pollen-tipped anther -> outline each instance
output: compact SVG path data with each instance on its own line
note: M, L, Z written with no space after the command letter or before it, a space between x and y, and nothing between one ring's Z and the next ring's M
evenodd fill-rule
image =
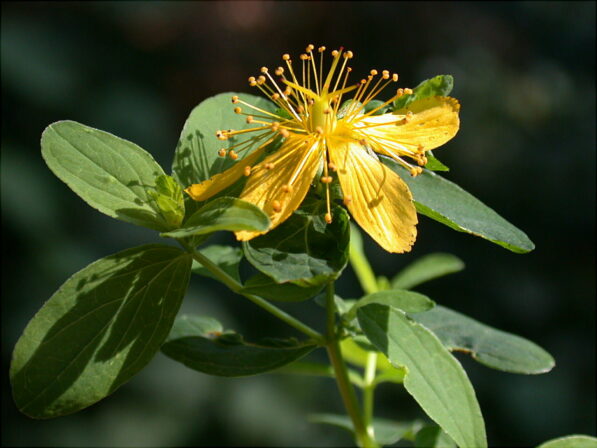
M310 44L308 46L307 44L306 51L308 53L310 52L315 48L314 45Z
M344 205L349 205L352 201L352 196L350 195L344 195L343 201Z
M228 154L228 155L232 160L236 160L238 159L238 155L237 154L234 150L230 150Z
M261 66L261 70L260 68L261 73L265 74L268 73L268 68L264 66L262 68Z
M273 202L272 200L272 208L274 212L279 213L281 210L282 209L281 204L278 200L274 200Z
M231 100L233 104L237 104L239 101L239 97L237 96L232 96Z
M318 52L321 53L323 53L326 49L326 47L325 46L321 46L318 48Z
M226 149L222 148L218 150L218 155L221 157L225 157L227 153Z
M274 168L274 164L269 162L264 165L265 169L270 170Z
M243 111L242 110L240 107L236 107L235 109L234 107L234 113L239 114Z
M252 116L247 116L246 121L246 123L250 124L251 123L254 121L254 117Z
M326 213L325 216L325 220L327 224L331 224L332 222L332 217L331 213Z
M249 166L245 166L243 174L246 176L249 176L251 173L252 168Z
M279 76L283 75L284 71L284 68L282 67L277 67L274 72L277 76Z
M330 176L322 176L320 180L321 180L322 183L327 184L331 183L333 180L334 179Z
M286 129L285 130L284 128L280 130L280 135L281 133L282 137L287 138L290 136L290 132Z

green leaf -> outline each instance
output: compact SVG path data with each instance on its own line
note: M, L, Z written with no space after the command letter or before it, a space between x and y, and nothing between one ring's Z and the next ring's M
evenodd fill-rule
M448 349L470 353L475 360L488 367L512 373L527 374L539 374L548 372L554 367L555 362L551 355L534 343L521 337L494 329L448 308L442 306L438 306L431 311L410 316L415 320L433 332Z
M44 131L41 139L42 155L51 171L92 207L109 216L127 222L160 231L167 230L171 227L162 216L155 202L147 193L147 189L155 187L155 178L165 173L151 155L136 145L113 135L72 121L59 121L48 126Z
M483 448L487 446L484 423L474 391L463 368L434 334L423 326L409 319L402 311L384 305L372 304L358 309L357 315L361 328L371 343L387 356L393 365L406 367L406 374L404 378L404 386L426 413L433 420L461 447Z
M455 184L428 170L414 178L409 175L408 171L392 160L386 157L380 156L380 160L401 177L407 184L413 195L417 211L458 231L469 233L486 239L516 253L525 253L533 250L535 246L525 233L511 224L490 208Z
M400 289L410 289L430 280L463 270L465 266L463 261L453 255L446 253L433 253L422 257L407 266L396 275L392 280L391 284L393 288Z
M212 245L198 251L205 256L211 261L240 283L239 266L243 256L241 248L219 245ZM213 276L209 270L196 261L193 261L192 270L193 273L207 277L218 279Z
M414 432L413 430L420 426L420 422L402 423L395 422L391 420L380 418L374 418L372 424L374 431L375 440L382 445L390 445L402 439L406 439L408 434ZM349 416L332 414L312 414L307 418L310 422L315 423L326 424L338 427L346 430L352 434L354 433L352 422Z
M341 207L333 207L333 222L327 226L324 219L325 210L323 203L306 201L289 219L265 235L255 238L243 244L246 258L256 268L279 283L294 282L304 285L319 285L337 277L346 265L348 258L348 246L350 235L347 212Z
M452 91L453 85L453 77L450 75L438 75L436 77L422 81L418 86L414 88L412 94L406 94L394 101L393 106L394 111L397 111L405 107L411 103L418 100L433 96L447 96Z
M318 376L332 378L336 379L336 375L334 369L331 365L302 361L296 361L283 366L270 373L290 374L312 376ZM363 380L360 374L353 369L347 368L348 377L351 383L358 387L363 387Z
M267 215L258 207L248 202L236 198L224 197L220 197L205 204L183 223L183 227L169 232L162 233L161 236L176 238L181 238L198 235L210 234L217 231L236 231L245 230L264 231L268 229L270 225L270 221Z
M253 294L269 300L283 302L298 302L307 300L317 295L323 289L324 285L322 284L310 286L309 285L303 286L288 282L284 283L278 283L273 279L262 273L258 273L247 280L243 288L240 292Z
M457 448L455 443L448 435L443 432L439 426L433 425L427 425L420 429L416 434L415 445L416 448Z
M597 448L597 438L591 436L585 435L570 435L546 441L536 448Z
M433 155L431 151L428 151L426 154L427 162L425 166L426 170L437 171L450 171L449 167L448 167L440 161Z
M161 349L164 354L192 369L211 375L232 377L253 375L270 371L297 360L314 350L317 346L310 344L301 344L292 339L288 340L271 339L258 343L245 342L240 334L232 332L222 333L221 326L216 326L212 320L207 321L203 318L192 316L183 316L176 320L171 335Z
M251 109L241 104L231 104L231 98L236 95L242 100L267 111L273 112L276 107L272 102L262 97L244 93L226 92L207 99L194 108L184 125L176 150L172 166L173 176L185 188L194 183L198 183L208 179L214 175L220 173L233 166L235 162L230 158L218 156L219 148L227 148L245 140L245 136L234 137L222 142L216 138L216 131L230 129L240 130L255 127L255 124L247 124L245 116L233 113L234 108L239 105L246 111L252 113ZM239 161L253 151L250 147L238 153ZM259 132L251 133L250 138L259 134Z
M346 361L356 366L365 368L368 363L368 356L371 350L367 350L357 343L354 338L349 337L342 340L340 344L342 355ZM388 360L384 354L375 350L378 355L376 362L376 369L381 372L381 373L376 376L375 381L376 383L387 382L402 383L405 373L404 369L394 367Z
M419 293L398 289L392 289L377 292L367 295L357 301L345 315L345 318L350 321L356 318L357 310L362 307L374 303L394 307L406 312L416 313L429 310L435 306L435 302L424 295Z
M177 248L160 245L146 245L120 252L94 262L68 279L31 320L15 346L10 372L14 398L18 408L32 418L50 418L72 413L91 405L112 393L144 367L152 359L169 332L186 290L190 275L191 257Z
M148 196L154 200L158 209L170 227L175 228L179 227L182 222L185 215L185 209L184 200L181 187L172 177L165 175L161 175L155 178L156 188L147 190Z

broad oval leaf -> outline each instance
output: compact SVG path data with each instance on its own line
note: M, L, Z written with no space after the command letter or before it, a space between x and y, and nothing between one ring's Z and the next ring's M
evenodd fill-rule
M426 425L417 432L415 440L415 448L457 448L454 442L439 426L433 425Z
M408 318L402 311L384 305L372 304L361 308L357 312L358 321L364 333L372 344L385 354L393 365L406 367L404 386L430 418L438 424L460 447L483 448L487 446L484 423L474 390L463 368L430 330Z
M591 436L585 435L570 435L546 441L536 448L597 448L597 438Z
M217 231L232 231L249 230L260 231L267 230L270 225L269 217L258 207L250 203L237 198L225 197L220 197L209 202L204 205L186 220L181 228L169 232L165 232L160 235L175 238L181 238L193 236L210 234Z
M15 346L10 372L14 398L18 408L32 418L50 418L72 413L91 405L112 393L145 366L159 349L169 332L186 290L190 276L191 256L176 248L160 245L146 245L120 252L94 262L68 279L31 320Z
M453 77L450 75L439 75L432 78L422 81L418 86L414 88L412 94L406 94L394 101L393 106L394 111L397 111L405 107L411 103L418 100L433 96L447 96L452 91L453 85Z
M151 155L137 145L108 133L71 121L59 121L48 126L43 132L41 141L42 155L48 166L56 176L64 182L78 195L92 207L109 216L123 221L161 231L171 228L162 216L156 203L148 194L146 190L155 188L155 178L165 173Z
M443 306L437 306L434 310L410 316L415 320L433 332L449 350L470 353L475 360L488 367L512 373L527 374L539 374L548 372L555 366L555 362L551 355L534 343L521 337L492 328L466 316Z
M417 211L456 230L479 236L516 253L525 253L533 250L535 246L525 233L511 224L490 208L455 184L428 170L413 178L408 171L392 160L386 157L380 156L380 160L401 177L407 184L413 195Z
M270 371L301 358L315 349L317 345L307 344L300 344L293 340L271 340L260 343L250 343L243 340L242 336L232 332L222 332L221 325L217 327L213 320L207 321L203 318L192 316L184 316L176 320L171 335L161 349L165 355L197 371L212 375L229 377L248 376Z
M244 286L240 292L241 293L253 294L272 301L287 302L298 302L310 299L318 294L324 288L323 284L300 286L290 282L282 283L278 283L273 279L262 273L258 273L246 281Z
M243 256L242 251L239 247L235 247L219 245L212 245L199 250L199 252L223 270L240 284L239 265ZM192 273L216 279L211 272L201 264L194 260L192 267Z
M233 92L226 92L207 99L194 108L184 124L176 150L172 167L173 175L183 187L206 180L214 175L222 172L231 167L234 163L233 159L220 157L217 152L221 148L227 148L243 140L242 136L223 141L216 139L216 130L231 129L239 130L255 126L246 123L245 117L234 113L233 108L240 105L232 105L231 100L232 96L239 96L242 100L272 113L276 107L272 102L262 97L249 94ZM237 154L240 160L250 153L252 149L245 149ZM248 113L254 113L251 109L240 104Z
M406 312L417 313L429 310L435 306L435 302L430 299L425 295L411 291L396 289L390 289L376 292L366 295L357 301L346 314L345 318L349 321L353 320L356 316L357 310L362 307L374 303L394 307Z
M246 259L256 268L279 283L294 282L305 285L315 285L324 283L339 276L348 261L348 245L350 237L350 230L346 211L340 207L334 207L333 212L334 218L332 224L326 224L324 218L325 210L321 202L307 202L282 224L264 235L253 239L243 244Z
M463 261L453 255L446 253L433 253L422 257L414 261L399 272L392 280L391 284L393 288L400 289L410 289L430 280L463 270L465 266Z

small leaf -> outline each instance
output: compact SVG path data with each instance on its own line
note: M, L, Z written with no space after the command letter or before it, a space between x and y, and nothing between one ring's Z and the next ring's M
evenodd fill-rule
M239 266L243 256L241 248L219 245L212 245L198 251L205 256L211 261L240 283ZM213 276L209 270L196 261L193 261L192 269L192 273L212 278L217 278Z
M356 318L356 314L358 309L369 304L375 303L394 307L406 312L416 313L429 310L435 306L435 302L424 295L419 293L398 289L390 289L369 294L358 300L346 314L345 318L350 321Z
M165 173L149 153L132 143L105 132L71 121L59 121L48 126L43 132L41 141L42 155L49 168L78 195L92 207L109 216L127 222L160 231L167 230L171 227L162 216L154 201L148 195L147 190L154 187L156 177Z
M406 374L404 378L404 386L430 418L436 422L459 446L466 447L485 448L487 444L483 419L473 389L464 370L459 363L442 344L440 340L426 328L408 318L402 311L384 305L372 304L358 309L357 315L361 328L371 343L387 356L393 365L406 368Z
M449 167L448 167L440 161L433 155L431 151L428 151L425 155L427 159L427 164L426 162L425 167L427 170L436 171L446 171L444 172L450 171Z
M191 262L190 256L177 248L160 245L146 245L121 252L96 261L72 276L45 304L29 323L15 347L10 372L14 398L18 408L32 418L51 418L72 413L91 405L112 393L144 367L153 357L168 334L181 303L189 281Z
M311 286L300 286L296 284L288 282L284 283L278 283L273 279L262 273L259 273L247 280L243 288L240 292L257 295L268 300L283 302L298 302L310 299L318 294L324 288L323 284Z
M439 426L433 425L426 425L417 432L415 442L415 448L457 448L455 443L448 435L443 432Z
M416 428L420 427L420 422L402 423L395 422L391 420L380 418L374 418L372 424L374 431L375 440L382 445L391 445L404 438ZM352 434L354 433L352 422L348 416L331 414L311 414L308 418L310 422L315 423L326 424L338 427L346 430Z
M270 340L259 343L253 343L245 342L239 334L232 332L221 333L213 323L193 316L182 316L176 320L171 335L161 349L165 355L197 371L212 375L232 377L253 375L270 371L297 360L314 350L317 346L310 344L300 344L293 340ZM197 323L192 327L188 322ZM183 329L178 328L182 325Z
M182 222L185 215L185 205L181 187L172 177L165 175L160 175L155 180L156 187L147 190L148 196L154 200L158 209L164 219L171 228L178 228Z
M411 316L415 320L433 332L449 350L469 352L475 360L488 367L512 373L527 374L539 374L548 372L554 367L555 362L549 353L530 341L518 336L494 329L464 315L443 306L437 306L435 309Z
M453 85L453 77L450 75L438 75L433 78L422 81L418 86L414 88L412 94L406 94L394 101L393 106L394 111L397 111L405 107L411 103L418 100L433 96L447 96L452 91Z
M270 232L244 243L243 247L248 261L259 270L279 283L294 282L304 285L319 285L337 277L345 267L348 260L348 246L350 233L346 211L340 207L333 207L333 222L327 226L324 219L325 210L322 203L306 201L290 218Z
M402 270L393 278L391 283L393 288L400 289L410 289L430 280L463 270L465 266L463 261L453 255L445 253L432 253L417 259Z
M386 157L380 156L380 160L401 177L407 184L413 195L417 211L458 231L469 233L486 239L516 253L525 253L533 250L535 246L525 233L511 224L490 208L455 184L428 170L413 178L408 171L392 160Z
M546 441L536 448L597 448L597 438L591 436L585 435L570 435Z
M332 366L328 364L324 364L302 361L296 361L283 366L270 373L293 374L311 376L318 376L332 378L336 378L335 372ZM348 377L352 384L358 387L363 387L363 380L360 374L353 369L347 368Z
M162 233L161 236L176 238L182 238L192 236L209 234L218 231L230 231L249 230L260 231L267 230L270 224L269 218L261 209L250 203L236 198L224 197L220 197L209 202L204 205L192 215L189 219L184 222L183 227L169 232Z
M234 113L234 109L237 105L231 103L232 96L239 96L242 100L272 113L276 107L272 102L262 97L244 93L226 92L207 99L194 108L184 125L175 153L172 169L174 178L185 188L192 184L201 182L233 166L235 162L232 159L218 156L218 150L222 148L226 149L233 145L245 140L243 136L231 138L225 141L217 140L216 135L217 130L231 129L240 130L255 127L255 124L247 124L245 117ZM249 148L238 153L239 161L253 151ZM260 133L256 132L250 136L255 136ZM249 112L249 108L244 108Z

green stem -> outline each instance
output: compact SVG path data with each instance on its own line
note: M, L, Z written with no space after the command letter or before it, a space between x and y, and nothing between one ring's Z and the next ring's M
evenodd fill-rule
M372 439L368 433L360 411L359 406L354 389L349 380L345 363L342 356L336 331L335 318L334 283L330 282L327 287L326 292L327 344L326 346L330 360L335 372L337 384L347 412L351 419L353 424L356 440L359 446L363 448L378 448L377 443Z
M285 312L259 296L242 292L243 286L236 280L205 256L199 252L185 245L181 242L190 252L194 259L201 264L207 269L220 281L233 291L238 294L242 295L260 307L296 329L310 337L318 343L324 345L325 341L324 337L318 332Z
M377 365L377 360L378 356L377 352L370 351L367 356L367 361L364 375L363 396L363 411L364 421L368 434L372 437L374 437L373 427L372 423L374 407L374 401L375 381Z
M351 238L349 253L350 262L365 293L370 294L378 291L379 290L376 278L374 273L363 251L362 247L360 247L354 242L355 238Z

